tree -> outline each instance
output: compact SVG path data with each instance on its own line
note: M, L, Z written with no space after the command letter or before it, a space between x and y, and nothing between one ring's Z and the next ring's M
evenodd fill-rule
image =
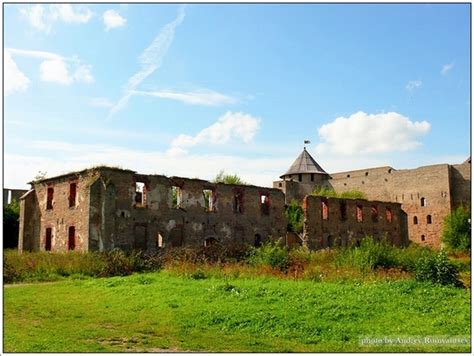
M4 239L3 243L5 248L17 248L18 244L19 224L19 216L20 208L19 204L16 200L12 200L12 202L8 204L4 205L3 214L3 227Z
M303 232L304 212L302 207L300 203L296 200L292 200L286 208L285 213L287 218L288 223L287 230L299 234Z
M214 179L213 182L216 183L232 184L241 185L246 185L247 183L243 181L240 177L235 174L234 175L228 174L224 174L226 173L222 170L221 170Z
M471 224L470 219L471 215L470 210L468 207L462 205L457 208L449 215L444 220L444 225L443 229L442 240L450 250L470 251L471 247Z

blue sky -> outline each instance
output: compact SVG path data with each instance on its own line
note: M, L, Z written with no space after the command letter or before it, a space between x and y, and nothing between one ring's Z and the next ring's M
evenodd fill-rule
M286 170L301 151L305 139L311 140L308 150L328 173L388 165L401 169L440 163L460 163L470 155L470 4L400 4L210 5L149 4L145 5L44 5L4 5L4 186L21 188L41 171L50 176L99 164L116 165L141 172L212 179L221 169L238 174L251 184L268 185Z

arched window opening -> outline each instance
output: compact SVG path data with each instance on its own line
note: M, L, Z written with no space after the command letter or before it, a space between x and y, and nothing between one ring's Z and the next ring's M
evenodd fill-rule
M413 224L416 225L418 224L418 220L417 216L414 216L413 219Z
M426 200L423 196L420 200L420 203L421 207L425 207L426 205Z
M432 224L432 216L431 215L427 215L426 220L427 220L427 224Z

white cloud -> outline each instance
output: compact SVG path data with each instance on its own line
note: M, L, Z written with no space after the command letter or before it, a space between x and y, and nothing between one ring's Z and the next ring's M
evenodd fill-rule
M114 105L109 99L105 98L91 98L88 104L94 107L106 108L110 108Z
M190 92L179 92L168 90L155 91L151 92L143 91L133 91L133 94L137 95L150 96L162 98L175 100L183 102L187 104L209 106L216 106L224 104L232 104L238 101L234 98L211 90L205 89L201 89L196 91Z
M249 143L258 131L260 126L260 119L244 113L234 113L229 111L218 119L214 124L202 130L194 136L192 136L181 134L172 141L170 149L167 153L176 155L185 153L187 148L189 148L199 144L224 144L229 142L233 139L241 140L245 143Z
M49 32L50 28L49 24L46 24L44 19L45 15L45 9L43 5L37 4L26 8L22 8L19 10L21 15L26 18L32 27L41 31Z
M71 84L73 80L69 73L66 63L62 60L44 60L40 65L40 80L47 82L55 82L60 84L67 85Z
M422 144L416 138L429 132L431 126L427 121L417 122L413 122L403 115L394 112L375 114L367 114L363 112L358 112L348 117L338 117L332 122L322 126L317 130L322 143L318 144L316 148L318 154L352 155L403 151L414 150Z
M16 64L13 60L10 53L6 49L4 52L4 91L5 95L9 95L16 92L25 92L30 84L30 80L19 70Z
M31 58L44 59L41 63L39 69L40 78L42 81L58 83L64 85L68 85L77 82L92 83L94 78L91 72L91 66L82 64L80 60L75 57L67 58L52 52L29 50L10 48L6 48L5 51L15 55L29 57ZM74 72L72 75L69 68L73 67Z
M421 88L422 86L422 81L420 80L415 80L413 81L409 81L406 86L406 89L411 92L415 89Z
M106 11L103 14L103 21L107 31L111 29L121 27L125 25L127 21L127 20L114 10L111 9Z
M90 83L94 82L94 78L92 74L91 73L91 65L80 65L76 70L74 74L74 80L77 81L86 83Z
M80 7L69 4L54 4L50 6L51 19L61 21L67 23L73 23L77 24L86 23L92 18L93 13L88 8L84 7Z
M87 23L92 18L93 14L87 7L68 4L52 4L48 6L37 4L32 6L24 7L19 10L21 15L27 20L32 28L48 33L50 32L55 22L61 22L75 24Z
M125 86L123 95L115 105L111 109L109 114L112 115L119 111L127 105L128 101L138 86L140 84L157 69L161 66L162 61L168 50L174 38L175 29L183 22L185 16L184 7L180 7L176 19L163 27L150 45L142 53L139 58L141 69L130 78Z
M443 66L440 73L443 75L447 75L450 70L454 67L454 63L449 63L451 64L447 64L443 65Z

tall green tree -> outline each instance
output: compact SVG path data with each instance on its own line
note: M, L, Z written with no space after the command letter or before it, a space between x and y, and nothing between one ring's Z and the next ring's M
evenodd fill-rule
M471 251L471 215L470 208L462 205L457 208L449 215L444 220L444 224L443 229L442 240L450 250Z
M216 176L213 181L215 183L234 184L239 185L243 185L248 184L240 178L240 177L235 174L234 175L230 174L226 174L222 169Z

